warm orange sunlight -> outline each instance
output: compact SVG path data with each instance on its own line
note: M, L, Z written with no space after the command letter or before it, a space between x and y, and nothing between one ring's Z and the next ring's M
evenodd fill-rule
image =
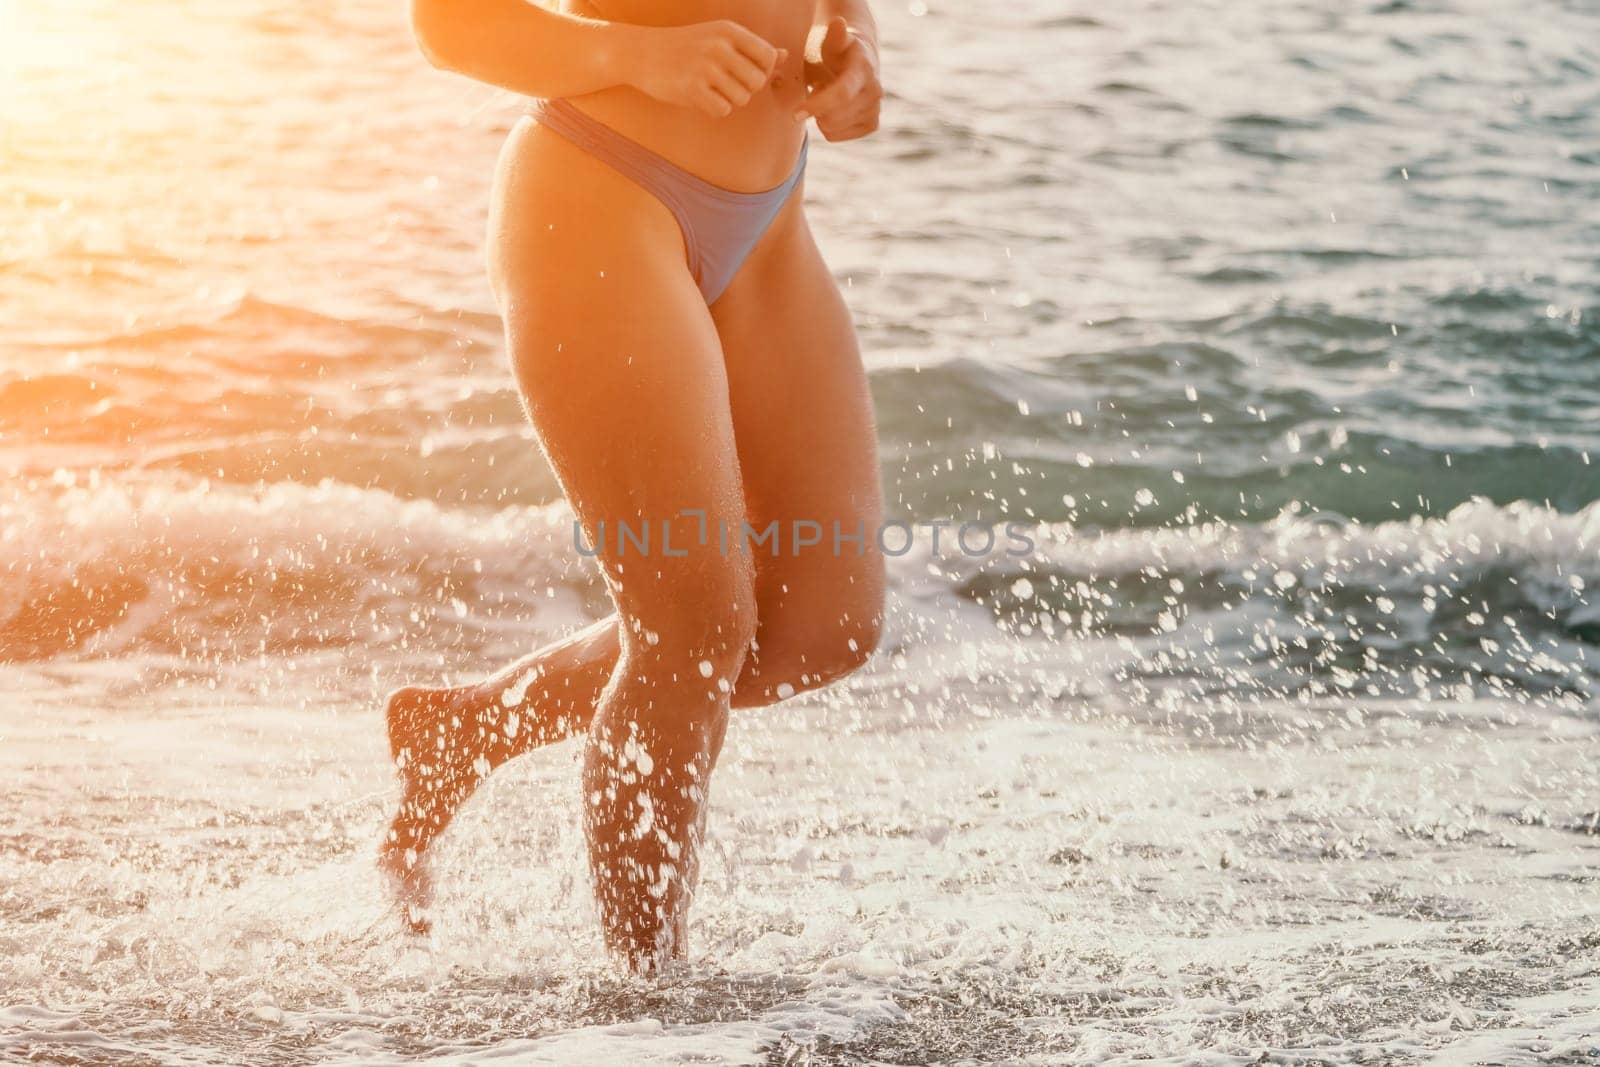
M1600 1053L1600 0L0 0L0 1064L716 1066L1590 1064Z
M89 65L103 57L103 48L119 23L125 26L139 21L126 16L107 18L136 5L106 3L102 0L0 0L0 97L4 97L4 118L9 122L21 117L15 108L29 97L86 90L95 83Z

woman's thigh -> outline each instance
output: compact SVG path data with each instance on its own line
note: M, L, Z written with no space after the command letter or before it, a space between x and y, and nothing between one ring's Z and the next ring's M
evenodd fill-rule
M777 520L782 537L779 555L755 554L761 621L760 660L765 669L787 644L793 656L852 659L876 643L884 588L883 562L874 540L883 510L874 419L867 380L850 314L808 229L798 195L712 310L727 364L734 431L751 525L759 529ZM819 544L796 549L795 529L820 538Z
M584 549L598 548L603 572L625 622L687 655L741 655L755 624L749 561L700 533L726 522L736 531L744 518L743 491L729 403L726 369L714 325L686 267L676 222L653 197L600 162L539 127L518 127L501 158L491 211L490 271L506 324L511 361L538 439L584 531ZM620 523L628 523L632 536L621 536Z

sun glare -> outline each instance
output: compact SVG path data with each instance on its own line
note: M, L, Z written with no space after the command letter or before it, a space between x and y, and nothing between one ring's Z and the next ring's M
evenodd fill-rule
M26 71L41 66L42 53L61 50L59 43L50 41L52 36L44 25L49 13L45 5L31 0L0 0L0 74L6 78L6 94L10 96L16 78Z
M129 20L112 7L94 0L0 0L0 113L11 119L16 101L33 96L70 91L72 86L92 80L95 67L116 35L115 26L126 32Z

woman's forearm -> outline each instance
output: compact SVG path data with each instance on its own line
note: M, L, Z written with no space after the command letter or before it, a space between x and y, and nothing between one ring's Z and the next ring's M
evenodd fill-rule
M643 28L623 23L610 23L557 12L524 0L412 0L412 24L421 50L432 65L523 95L548 98L578 96L627 83L630 55Z

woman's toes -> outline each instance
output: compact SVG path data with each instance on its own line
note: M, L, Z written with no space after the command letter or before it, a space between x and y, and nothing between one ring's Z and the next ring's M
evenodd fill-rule
M401 920L412 933L426 934L432 925L428 913L432 901L432 883L422 854L414 848L405 847L396 832L392 831L380 851L379 866L388 881L395 909Z

